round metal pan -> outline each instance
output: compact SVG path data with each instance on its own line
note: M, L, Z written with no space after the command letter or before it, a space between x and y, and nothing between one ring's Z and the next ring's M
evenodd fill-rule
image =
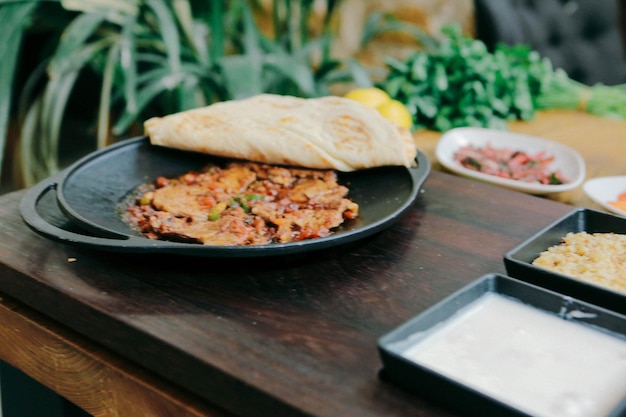
M430 161L419 152L416 168L394 167L383 167L339 174L339 182L350 188L349 197L360 205L360 217L343 225L330 236L296 242L250 246L214 246L149 239L136 232L122 220L120 204L138 185L152 182L159 176L173 177L197 169L218 158L199 153L175 150L151 145L145 136L126 140L86 156L62 172L39 183L27 191L20 203L21 217L31 229L48 238L65 243L111 251L135 253L155 252L206 257L253 257L283 255L328 248L360 239L386 228L407 210L417 197L421 186L430 172ZM46 217L49 206L41 203L47 195L56 194L56 201L61 212L74 227L63 227Z

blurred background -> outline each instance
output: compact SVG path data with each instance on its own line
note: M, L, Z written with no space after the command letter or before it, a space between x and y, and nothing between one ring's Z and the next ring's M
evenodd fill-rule
M356 86L370 86L389 72L384 62L391 56L401 60L441 38L441 29L452 22L459 25L463 34L483 41L491 50L500 42L529 44L576 80L588 84L602 83L610 85L625 83L626 0L234 0L230 1L158 0L80 0L0 2L0 20L7 34L0 43L3 60L0 79L0 193L28 187L95 150L122 139L142 134L142 123L146 118L264 92L309 97L343 93Z

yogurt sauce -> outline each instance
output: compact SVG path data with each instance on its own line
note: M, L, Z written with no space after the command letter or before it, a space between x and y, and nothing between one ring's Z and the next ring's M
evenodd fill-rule
M532 415L540 417L591 417L608 415L626 395L626 341L619 338L540 310L500 295L489 293L481 297L404 352L405 357Z

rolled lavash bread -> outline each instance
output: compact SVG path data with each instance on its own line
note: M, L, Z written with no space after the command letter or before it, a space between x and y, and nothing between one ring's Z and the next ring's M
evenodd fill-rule
M417 151L411 133L387 120L376 110L350 99L334 96L309 99L281 95L261 94L250 98L220 102L204 107L146 120L144 124L145 132L152 144L179 149L206 153L217 156L240 159L263 163L321 169L332 169L346 172L380 166L413 166Z

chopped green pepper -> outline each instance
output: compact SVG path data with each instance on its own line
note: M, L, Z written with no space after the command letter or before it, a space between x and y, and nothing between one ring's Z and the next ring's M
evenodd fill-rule
M212 208L210 212L208 218L210 221L214 221L219 220L220 216L220 212L216 208Z

